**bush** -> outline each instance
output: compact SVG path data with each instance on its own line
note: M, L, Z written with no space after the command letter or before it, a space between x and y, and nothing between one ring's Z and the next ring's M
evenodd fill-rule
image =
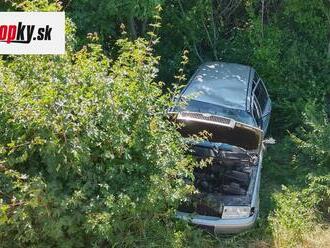
M296 247L303 242L304 236L307 233L312 231L313 223L313 219L314 215L313 210L310 206L301 196L299 191L294 191L284 187L284 191L280 193L274 194L274 200L276 203L276 208L273 214L269 216L270 227L272 231L274 242L274 247Z
M330 158L330 140L329 142L330 131L329 118L323 105L316 104L313 102L309 102L306 106L304 116L304 126L300 130L299 135L291 135L292 139L298 147L300 153L297 155L299 159L300 164L306 168L309 172L306 179L308 186L306 190L306 195L314 200L316 206L326 218L330 218L330 174L329 170Z
M288 188L284 187L284 191L279 193L274 193L274 201L276 205L276 209L269 218L271 228L273 232L274 240L275 247L296 247L299 245L306 246L310 243L320 242L313 237L314 232L318 237L322 232L327 232L327 230L322 230L323 224L327 224L329 216L330 192L329 187L330 183L329 164L329 153L330 149L329 144L329 130L328 117L322 106L310 101L305 107L304 120L304 126L299 128L296 135L291 134L291 139L296 148L294 159L291 165L297 166L295 172L296 186Z
M72 52L72 47L67 47L67 54L62 56L11 56L0 62L0 155L1 161L0 190L0 241L2 247L51 246L72 247L93 246L126 246L168 244L180 242L181 236L176 233L176 224L172 221L173 214L179 200L192 189L183 182L182 178L191 176L193 162L185 154L186 148L180 135L166 119L166 109L170 101L170 96L161 92L162 83L156 82L158 58L152 55L151 42L140 38L133 42L126 39L120 39L117 43L120 48L120 56L113 61L103 55L101 47L93 42L78 52Z

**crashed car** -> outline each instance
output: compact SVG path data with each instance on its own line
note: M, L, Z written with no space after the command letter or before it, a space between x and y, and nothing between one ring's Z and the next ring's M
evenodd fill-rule
M191 145L191 151L197 159L207 159L211 161L206 167L196 168L194 172L194 185L198 192L190 197L189 201L183 202L177 213L177 217L191 222L216 233L237 233L252 227L257 218L259 210L259 190L264 146L266 142L264 138L269 123L271 111L271 101L263 81L252 67L240 64L216 62L208 62L199 67L179 96L175 101L175 106L169 111L175 121L181 124L179 130L184 137L189 137L207 131L209 138L201 142L197 142Z

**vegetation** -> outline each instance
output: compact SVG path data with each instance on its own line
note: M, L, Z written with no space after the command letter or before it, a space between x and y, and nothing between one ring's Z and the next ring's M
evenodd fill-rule
M64 9L67 15L67 54L62 56L2 56L0 64L0 247L43 247L47 246L80 247L88 246L103 247L113 246L174 247L329 247L330 193L330 2L326 0L215 0L91 1L12 0L0 3L0 10L49 11ZM264 163L261 191L261 215L256 227L245 233L230 237L215 237L172 218L178 203L192 189L181 180L182 175L189 177L195 164L191 158L185 154L186 148L174 126L167 121L165 110L171 103L172 91L179 85L172 82L186 83L185 74L189 77L201 61L218 60L252 65L265 80L273 102L273 112L269 135L277 139L277 144L268 149Z

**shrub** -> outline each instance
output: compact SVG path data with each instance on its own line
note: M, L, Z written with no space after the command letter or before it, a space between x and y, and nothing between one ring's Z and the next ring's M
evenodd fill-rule
M297 149L295 153L293 164L298 165L295 177L303 179L296 186L289 189L285 187L283 192L274 194L274 199L276 204L276 208L273 214L269 218L274 238L275 247L295 247L298 245L308 246L308 243L320 241L313 239L312 234L319 235L321 228L320 224L325 222L329 216L330 190L329 189L330 182L329 165L329 153L330 149L329 144L329 130L328 117L322 106L310 101L305 107L304 120L304 126L299 128L296 135L291 134L291 139L294 143Z
M301 196L300 192L296 191L290 190L284 187L284 191L280 193L274 194L274 200L276 203L276 208L273 214L269 216L270 227L272 231L274 242L274 247L296 247L303 242L304 234L312 231L314 213L313 210L308 203L307 204Z
M0 241L2 247L51 246L72 247L93 246L126 246L168 244L180 242L180 236L176 231L176 225L171 219L178 202L190 189L181 178L191 176L193 162L185 154L186 148L180 135L172 124L166 120L166 108L170 102L170 96L161 92L162 84L156 81L158 58L153 56L151 42L140 38L133 42L126 39L120 39L117 43L121 50L118 58L112 61L103 54L100 46L92 42L78 52L73 52L71 47L67 47L67 54L62 56L11 56L0 62L0 168L1 172L0 179Z
M305 193L309 197L314 199L315 204L324 216L330 217L330 174L329 170L330 158L330 143L329 139L330 133L329 117L328 117L324 106L310 102L306 106L304 116L304 126L300 130L299 135L291 135L292 139L297 145L300 153L298 155L301 165L307 168L309 172L306 179L308 186Z

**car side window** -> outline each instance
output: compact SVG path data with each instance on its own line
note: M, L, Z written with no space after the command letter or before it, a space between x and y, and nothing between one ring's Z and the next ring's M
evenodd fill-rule
M259 127L260 125L261 127L261 122L260 124L261 120L262 114L259 103L256 101L254 101L253 104L253 115Z
M263 112L264 112L265 108L266 108L267 100L267 93L262 83L263 82L260 82L257 87L256 92L255 90L256 97L258 101Z
M262 113L264 113L265 112L268 99L268 95L263 83L259 76L255 73L253 81L253 90L255 87L254 94L254 95L260 107Z

